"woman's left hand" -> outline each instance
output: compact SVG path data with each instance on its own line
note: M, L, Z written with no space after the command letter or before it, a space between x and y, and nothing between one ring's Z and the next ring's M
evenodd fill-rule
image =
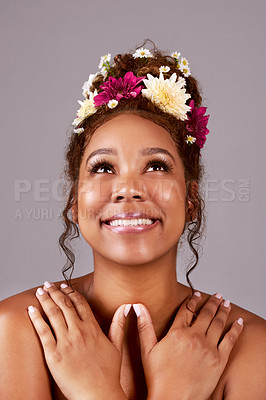
M120 306L115 313L109 330L108 339L104 334L97 322L87 301L84 296L68 287L59 289L54 285L46 282L44 288L38 288L36 295L52 327L54 334L37 309L31 306L29 308L29 315L42 344L47 365L57 385L68 400L109 399L127 399L120 384L121 357L125 322L126 318L124 314L125 304Z

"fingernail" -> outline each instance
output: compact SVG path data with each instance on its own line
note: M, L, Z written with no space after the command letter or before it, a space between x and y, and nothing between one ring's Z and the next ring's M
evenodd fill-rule
M59 286L63 289L64 289L68 287L68 285L64 283L63 283Z
M197 297L201 297L201 293L197 291L193 293L195 294L194 295Z
M47 281L45 281L44 284L45 287L48 288L52 287L53 285L51 282Z
M29 314L30 313L34 313L35 312L35 308L33 306L29 306L28 309Z
M241 318L240 317L237 321L237 322L239 325L243 325L243 319Z
M215 296L217 299L221 299L222 298L222 294L219 292L218 291L215 295Z
M223 304L224 306L224 307L228 308L230 304L230 301L228 300L224 300Z
M133 304L133 307L137 317L139 317L141 313L140 306L137 304Z
M124 315L126 318L131 308L131 304L127 304L124 309Z
M45 292L42 288L38 288L37 291L37 292L39 295L43 295Z

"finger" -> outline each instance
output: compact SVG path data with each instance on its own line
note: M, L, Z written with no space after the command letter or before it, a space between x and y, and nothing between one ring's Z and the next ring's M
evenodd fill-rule
M151 317L149 312L146 307L142 304L133 304L133 307L135 312L137 316L137 323L139 335L141 351L141 356L143 357L151 351L158 341L155 332Z
M28 306L28 314L39 337L44 350L46 356L49 353L54 352L56 349L56 341L52 333L50 328L46 322L43 319L38 309L32 306Z
M67 327L65 319L60 308L55 303L51 298L48 292L47 292L41 288L38 288L36 292L36 296L40 303L44 311L50 322L54 332L57 338L61 336L66 334L67 331Z
M200 332L206 332L208 328L218 309L218 308L222 301L222 296L219 292L214 295L209 297L209 298L202 308L193 326L193 328Z
M119 307L116 311L113 317L109 330L108 337L113 344L114 344L116 348L119 352L120 356L122 355L122 349L125 330L125 326L126 318L130 310L131 306L131 304L127 304Z
M218 310L209 327L207 331L207 336L211 344L217 346L219 340L222 334L226 324L231 308L230 301L228 300L224 300L220 305Z
M82 294L63 283L60 286L61 291L65 294L70 298L72 303L73 303L79 317L79 319L85 322L89 322L94 325L95 328L99 326L89 305L86 299Z
M243 329L243 320L244 319L240 318L238 320L234 321L231 327L231 328L226 334L221 342L218 347L218 349L220 356L224 359L225 365L227 361L231 352L239 337Z
M61 310L63 314L65 321L66 325L69 329L77 325L78 321L80 321L80 319L74 306L74 305L71 300L70 297L65 294L54 285L47 281L46 281L43 288L49 295L50 297L54 302Z
M185 327L190 325L192 321L193 316L197 308L197 307L201 300L201 293L197 291L196 291L190 299L186 298L181 305L176 315L172 325L170 329L177 329Z

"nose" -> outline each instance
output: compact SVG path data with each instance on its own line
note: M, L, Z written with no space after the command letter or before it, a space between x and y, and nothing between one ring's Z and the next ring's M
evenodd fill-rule
M134 200L139 201L145 201L147 197L145 187L143 183L139 181L137 183L135 179L124 180L126 179L123 180L116 183L112 193L112 201L115 202L125 202Z

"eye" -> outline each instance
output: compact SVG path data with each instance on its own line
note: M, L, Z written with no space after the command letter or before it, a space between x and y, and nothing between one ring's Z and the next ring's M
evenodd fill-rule
M114 170L114 165L109 162L108 162L104 159L100 159L95 161L91 161L91 166L87 171L91 174L106 173L112 173ZM163 158L164 159L153 159L149 160L146 167L146 171L150 168L156 168L155 172L168 172L173 169L173 165L167 159ZM100 173L99 170L103 170ZM154 171L147 171L149 172L153 172ZM107 172L108 170L112 172Z
M148 168L158 168L160 169L154 172L159 172L163 171L161 169L162 167L165 172L169 172L173 167L171 163L166 159L153 159L148 162Z
M101 169L106 170L101 172L102 173L109 169L111 171L113 169L113 165L108 162L104 160L96 160L98 161L93 161L91 162L91 166L87 171L92 174L98 173L98 170Z

